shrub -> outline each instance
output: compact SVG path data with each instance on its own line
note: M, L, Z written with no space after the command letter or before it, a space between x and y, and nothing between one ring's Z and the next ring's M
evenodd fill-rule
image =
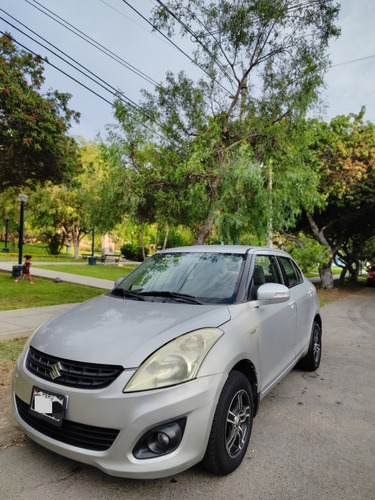
M142 247L132 244L124 244L120 249L121 254L123 255L125 259L135 261L143 261ZM145 254L147 258L148 253L148 249L149 248L145 247Z

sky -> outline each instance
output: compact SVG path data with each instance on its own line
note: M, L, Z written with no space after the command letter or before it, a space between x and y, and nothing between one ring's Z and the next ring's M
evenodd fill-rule
M167 71L178 72L182 70L195 77L203 76L187 57L170 44L159 34L153 32L146 20L156 0L0 0L0 32L9 31L26 49L48 57L49 62L67 74L64 74L49 64L45 65L46 87L72 94L69 107L81 113L80 124L72 126L71 133L93 141L99 132L105 137L105 124L114 123L110 102L114 99L105 88L108 84L115 90L119 90L133 103L139 102L141 89L153 91L155 83L164 82ZM362 106L366 107L365 119L375 123L375 0L341 0L341 10L338 22L342 32L339 38L331 42L329 49L332 65L326 76L326 88L323 93L327 108L319 117L327 121L340 114L358 113ZM96 82L74 69L44 47L59 53L50 44L63 51L72 64L89 74ZM177 41L186 53L191 54L194 47L193 41ZM98 44L106 53L98 50Z

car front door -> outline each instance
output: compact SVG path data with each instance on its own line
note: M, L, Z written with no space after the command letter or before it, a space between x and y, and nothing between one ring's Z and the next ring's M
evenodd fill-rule
M295 301L291 298L289 301L276 304L259 305L256 310L259 339L260 355L261 377L261 392L264 393L280 378L289 370L295 359L296 313ZM283 283L280 273L279 268L273 255L262 255L260 254L255 256L255 262L250 292L251 298L256 299L257 290L262 284L269 283Z

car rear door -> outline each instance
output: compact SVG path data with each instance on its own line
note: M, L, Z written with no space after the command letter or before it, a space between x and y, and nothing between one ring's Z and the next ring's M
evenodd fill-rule
M284 275L286 283L290 290L291 296L295 303L297 328L296 329L296 335L294 340L296 356L299 356L305 349L310 337L313 318L315 310L313 288L304 279L302 273L292 259L285 257L279 257L279 259Z

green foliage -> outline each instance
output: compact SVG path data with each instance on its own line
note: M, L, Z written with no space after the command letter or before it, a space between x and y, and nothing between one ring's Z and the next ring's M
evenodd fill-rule
M84 194L79 187L72 185L57 185L47 182L43 187L39 187L30 197L28 203L30 211L30 219L33 223L35 227L41 228L43 232L40 236L45 235L53 251L52 253L57 250L52 248L57 244L62 246L66 240L70 241L74 248L76 258L78 258L78 248L80 240L93 228L87 219L84 198Z
M55 230L50 230L46 229L41 236L42 240L45 244L48 254L53 255L59 255L63 247L64 243L64 236L55 232Z
M304 273L307 274L316 268L320 267L329 258L328 251L321 245L315 241L310 238L307 238L302 235L300 237L301 242L303 242L303 247L296 244L288 244L286 250L289 252L299 265Z
M369 205L375 202L375 125L364 121L365 110L363 108L359 114L350 114L346 116L337 116L328 123L313 121L316 139L312 147L316 161L316 168L320 177L320 189L324 194L327 200L327 206L331 205L339 209L345 207L354 210L358 210L365 204Z
M6 34L0 38L0 113L2 117L0 124L0 142L1 146L0 165L0 191L4 190L12 186L31 186L49 179L58 183L77 172L80 166L76 142L67 134L71 119L78 120L79 114L68 108L69 95L50 90L44 97L39 92L44 79L43 73L44 69L42 58L17 49L10 34Z
M271 220L278 229L292 226L303 208L310 209L321 200L316 196L317 176L305 160L308 153L308 130L303 127L303 118L306 111L315 101L328 62L325 53L329 39L340 32L333 24L339 9L329 0L322 4L310 3L297 4L284 0L275 2L238 0L220 2L220 9L199 0L174 0L155 7L153 23L173 35L176 15L181 20L183 35L197 34L196 63L205 70L206 78L194 83L183 72L177 75L167 74L165 85L159 86L154 95L144 92L143 114L117 102L115 115L119 126L110 130L106 142L102 146L105 160L113 166L118 187L111 194L133 220L167 226L186 224L195 232L196 243L204 243L213 231L221 238L235 240L245 232L251 232L264 239L267 233L267 223ZM272 193L269 187L269 170L272 163ZM221 35L207 37L207 31Z
M175 229L171 229L168 236L168 239L166 248L171 248L190 245L193 243L189 237L188 235L183 234ZM165 237L164 231L161 235L161 240L163 241Z
M142 247L134 244L124 244L120 249L121 253L124 257L127 260L139 262L144 260L143 256ZM146 258L148 254L148 250L146 246L145 248L145 254Z
M359 260L364 257L362 251L367 241L374 237L375 195L375 125L364 121L364 108L358 115L338 116L329 123L320 122L313 120L310 125L314 139L310 147L312 155L310 159L311 167L319 177L318 192L322 201L319 210L307 210L307 219L302 219L299 228L310 232L327 250L329 254L324 266L328 270L338 255L345 262L346 266L355 278ZM331 281L325 286L334 286Z

